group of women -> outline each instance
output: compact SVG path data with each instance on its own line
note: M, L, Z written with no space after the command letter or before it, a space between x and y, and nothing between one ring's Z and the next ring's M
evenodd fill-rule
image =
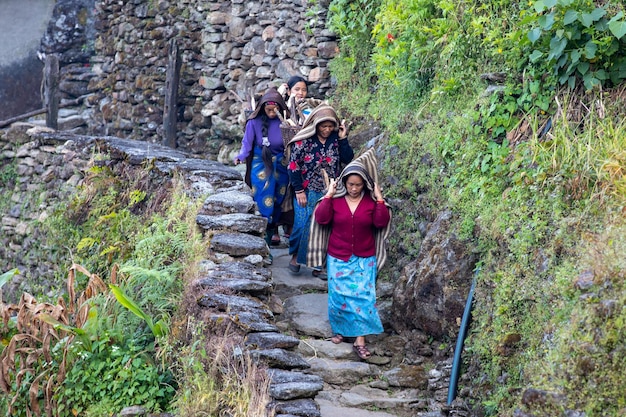
M293 227L289 234L289 272L298 274L302 265L311 265L313 276L324 278L322 270L326 266L328 285L329 320L334 336L330 339L334 343L343 343L347 338L354 339L353 348L358 357L364 360L372 355L366 347L365 335L382 333L383 329L376 305L376 274L385 261L385 241L390 227L391 213L378 184L374 151L370 150L354 160L354 152L348 141L348 128L344 120L340 121L334 109L326 104L321 104L311 110L299 132L285 146L280 127L282 117L289 114L288 100L300 101L306 97L306 81L300 77L292 77L287 83L287 99L275 88L269 89L260 100L255 110L248 118L241 149L235 160L235 164L248 162L246 181L250 187L260 212L268 221L266 240L269 246L278 236L278 224L289 225L283 217L291 217L281 209L289 195L293 195Z

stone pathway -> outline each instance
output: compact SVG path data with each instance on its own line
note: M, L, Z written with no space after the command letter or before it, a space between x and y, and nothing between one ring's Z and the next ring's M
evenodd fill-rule
M272 271L273 293L282 303L283 311L276 318L276 325L284 333L299 338L300 342L295 350L311 365L304 373L320 376L323 381L323 389L314 397L320 408L321 417L344 417L441 416L443 390L447 391L447 383L442 380L449 375L449 362L434 365L431 369L422 364L427 360L421 357L412 364L406 363L404 355L405 339L397 336L382 335L368 338L368 346L374 355L366 362L360 360L352 350L350 342L335 345L329 339L332 335L327 316L327 282L312 276L310 269L302 266L299 274L294 275L287 270L290 257L284 240L279 247L271 249L274 263L268 268Z
M205 199L195 221L209 238L208 258L201 264L198 279L190 284L203 318L216 323L233 323L242 331L244 346L255 361L266 365L270 378L271 405L277 417L432 417L444 415L466 417L470 415L464 404L445 406L452 360L452 346L433 341L417 330L403 334L385 334L368 337L367 344L373 356L363 362L352 352L351 340L335 345L329 339L332 335L327 316L327 282L312 276L310 268L302 267L299 275L292 275L287 268L289 258L286 239L277 247L268 248L264 239L265 221L256 211L254 202L238 171L213 161L190 158L180 152L154 144L146 148L139 142L107 137L106 141L112 158L119 158L127 163L140 165L147 160L154 161L154 169L166 175L176 170L182 173L187 183L187 192L192 196ZM377 282L377 293L381 318L386 329L390 328L392 284ZM92 143L94 139L72 135L72 141ZM105 152L105 145L100 143L101 150Z

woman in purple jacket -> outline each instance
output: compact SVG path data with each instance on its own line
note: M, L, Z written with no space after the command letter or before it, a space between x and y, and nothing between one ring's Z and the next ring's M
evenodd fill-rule
M288 116L287 107L281 94L274 88L270 88L260 100L255 110L248 118L240 152L234 160L235 164L246 162L247 166L246 175L246 182L251 189L260 214L268 220L266 239L269 246L273 240L281 241L277 234L277 226L281 213L281 205L285 197L289 179L287 168L287 161L284 155L284 144L280 126L281 122L277 113Z

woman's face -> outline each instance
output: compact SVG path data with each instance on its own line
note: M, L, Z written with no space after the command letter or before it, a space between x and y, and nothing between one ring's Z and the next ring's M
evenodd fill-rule
M319 138L324 140L328 138L331 134L335 128L336 124L330 121L326 121L319 123L316 128L317 134Z
M264 107L265 114L271 119L276 118L279 110L279 106L275 104L265 104Z
M360 175L352 174L347 177L345 185L348 195L353 198L358 198L362 192L364 187L364 181Z
M306 98L307 94L307 87L305 82L299 81L301 82L296 83L290 90L290 96L295 96L296 99L300 100Z

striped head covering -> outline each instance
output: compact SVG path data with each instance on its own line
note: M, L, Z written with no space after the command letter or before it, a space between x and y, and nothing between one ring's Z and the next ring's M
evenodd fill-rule
M286 154L288 159L292 144L300 141L309 139L315 136L317 127L321 122L330 121L334 123L337 128L340 124L340 121L334 108L324 102L314 109L306 119L301 129L288 143L286 147Z
M343 179L352 174L357 174L362 177L369 192L374 200L374 183L378 183L377 160L374 148L370 148L361 155L353 160L345 167L337 180L337 189L333 198L339 198L344 196L347 192ZM310 233L308 250L307 255L307 265L310 267L316 267L325 264L329 237L332 225L321 225L315 221L315 213L314 211L310 227ZM377 270L380 271L387 259L386 244L391 228L391 219L389 223L385 228L379 229L375 229L374 234L376 248ZM391 216L391 207L385 202L390 211Z

